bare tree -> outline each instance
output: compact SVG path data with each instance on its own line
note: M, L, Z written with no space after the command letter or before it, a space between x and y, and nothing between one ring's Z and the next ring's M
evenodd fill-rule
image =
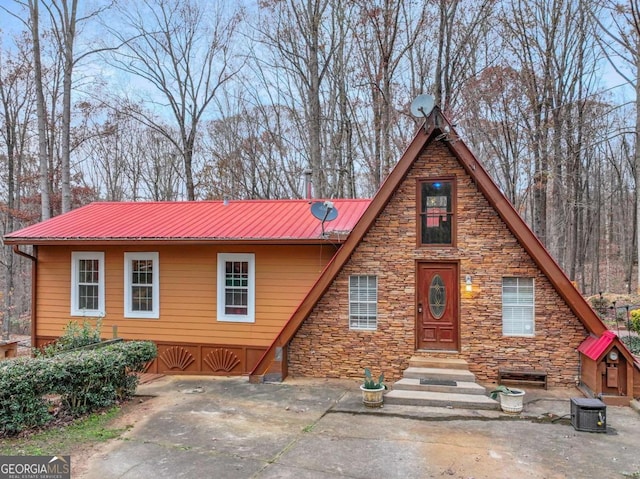
M2 177L4 186L1 190L6 199L1 209L2 233L11 232L28 216L20 211L21 190L19 186L22 182L23 159L27 153L29 125L33 111L34 101L31 62L27 50L31 47L25 39L21 39L14 54L0 50L0 127L0 143L4 143L5 149L0 154ZM10 247L3 247L1 263L4 267L4 278L2 328L2 339L9 339L10 326L15 315L14 290L20 261L17 261ZM21 298L17 297L19 304Z
M294 103L291 111L302 113L300 132L304 132L315 196L326 197L330 191L326 178L327 167L324 163L322 135L326 120L322 106L322 92L333 57L340 42L336 13L339 9L334 8L334 3L341 3L341 0L310 0L303 2L292 0L278 1L270 0L261 4L267 13L260 25L259 40L269 53L258 60L275 72L280 72L291 79L291 85L296 88L288 92Z
M49 149L47 139L47 124L48 118L44 95L43 75L41 55L39 24L39 0L28 0L29 15L29 19L28 23L32 38L33 57L37 115L40 174L41 206L41 220L49 219L51 214L49 172Z
M458 0L435 0L435 5L437 9L437 51L434 75L434 93L436 104L440 105L444 112L451 116L453 107L456 103L456 96L463 91L466 81L480 72L485 65L478 65L477 61L481 55L483 42L487 37L487 32L492 28L493 14L497 0L481 0L474 2L469 2Z
M398 121L398 113L395 108L396 100L396 85L402 83L400 66L408 50L414 47L415 43L425 26L426 18L426 3L414 9L410 8L405 0L386 0L377 2L365 1L358 2L360 20L355 29L354 36L361 58L360 63L370 94L373 125L373 157L375 185L377 187L387 175L398 152L393 147L392 128Z
M595 17L601 28L600 44L606 56L615 70L632 86L635 92L635 122L632 135L634 139L633 168L636 193L634 222L636 233L637 258L640 258L640 230L637 226L638 218L640 218L640 194L638 194L638 188L640 184L640 82L637 77L640 72L640 0L629 0L623 4L612 0L604 0L602 12L608 14L606 18ZM640 266L638 272L637 294L640 294Z
M196 198L194 182L193 163L197 134L202 120L221 86L235 77L241 66L235 61L232 49L242 15L241 11L228 12L226 2L218 2L206 6L193 0L146 0L133 5L129 2L123 2L118 5L120 20L115 28L109 27L110 32L122 46L109 60L112 65L142 80L153 89L148 98L160 108L153 115L141 110L130 110L130 114L171 141L183 159L188 201ZM167 126L162 117L167 111L175 128Z
M57 42L63 61L63 82L61 140L61 214L71 210L70 153L71 109L72 78L74 63L74 56L73 51L76 34L77 0L71 0L71 4L66 0L60 0L60 3L54 2L45 5L50 15Z

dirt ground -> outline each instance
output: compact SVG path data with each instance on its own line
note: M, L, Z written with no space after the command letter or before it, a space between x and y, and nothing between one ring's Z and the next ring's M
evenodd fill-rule
M108 429L129 429L134 428L137 423L141 418L153 413L158 409L153 397L147 396L136 396L121 406L121 410L117 417L110 421L105 427ZM102 453L112 447L113 442L122 441L121 437L104 442L88 443L78 445L74 450L70 452L71 458L71 478L81 477L87 473L88 468L91 458Z

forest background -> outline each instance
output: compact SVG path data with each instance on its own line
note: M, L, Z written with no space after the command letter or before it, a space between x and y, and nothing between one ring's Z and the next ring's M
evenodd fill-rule
M640 0L208 0L0 0L0 221L3 234L94 201L163 201L305 197L304 172L311 171L314 198L372 197L411 139L421 121L410 114L410 103L417 95L429 92L512 203L583 294L636 292L637 273L640 164L639 135ZM0 252L4 323L28 330L30 264L5 245Z

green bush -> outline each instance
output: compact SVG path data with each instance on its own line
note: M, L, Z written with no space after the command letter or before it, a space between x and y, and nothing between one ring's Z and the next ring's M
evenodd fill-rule
M630 326L631 330L640 333L640 309L636 309L638 310L632 310L630 313Z
M49 411L49 402L43 397L50 392L51 378L51 369L46 360L29 358L17 358L0 362L0 433L7 434L13 434L29 428L39 427L47 423L51 418Z
M52 356L61 352L72 350L78 348L92 344L99 343L101 339L102 318L98 318L94 327L87 319L84 319L82 325L79 325L77 321L72 321L68 322L64 329L62 336L58 338L55 342L43 348L42 351L36 350L36 355Z
M157 355L156 344L149 342L119 342L100 349L71 352L56 356L53 360L62 362L64 368L69 374L68 381L57 386L56 393L61 394L64 406L74 415L80 415L109 405L117 401L123 400L133 395L137 386L138 379L134 372L141 371L143 366Z
M52 357L32 358L21 358L4 362L0 367L0 433L11 434L29 428L40 426L52 419L48 411L50 404L44 396L51 395L59 395L64 411L74 416L91 412L127 398L134 394L138 379L134 373L142 370L145 364L156 357L157 351L155 344L150 342L131 341L115 343L106 347L90 350L82 350L58 354Z
M622 342L626 344L626 345L633 354L639 355L640 353L640 337L634 336L624 336L620 338Z

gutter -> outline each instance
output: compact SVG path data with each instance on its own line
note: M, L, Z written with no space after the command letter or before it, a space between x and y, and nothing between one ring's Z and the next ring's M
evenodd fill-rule
M32 261L32 269L31 271L32 275L31 288L32 286L31 305L31 346L36 348L36 344L37 308L36 298L37 282L37 256L29 254L20 250L18 244L13 244L13 252ZM37 246L33 246L34 252L37 252Z
M13 252L18 255L22 256L29 259L35 263L36 261L37 263L37 258L27 253L22 251L19 249L19 245L15 244L13 246Z

